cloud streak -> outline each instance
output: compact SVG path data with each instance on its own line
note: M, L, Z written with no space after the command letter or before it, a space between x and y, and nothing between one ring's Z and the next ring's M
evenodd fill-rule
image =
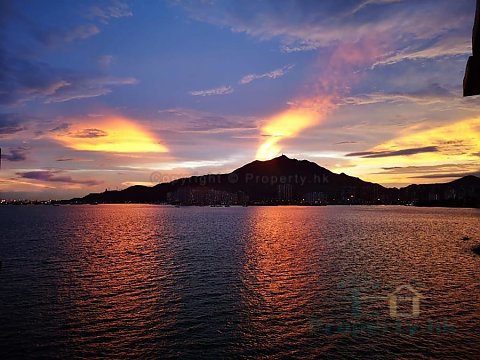
M112 92L112 87L126 85L135 85L139 81L132 77L123 78L101 77L84 78L80 77L75 77L73 81L63 80L49 87L41 89L32 89L30 92L34 97L43 98L45 104L56 103L95 97L106 95Z
M114 60L114 59L113 55L102 55L97 58L98 63L103 66L107 66L111 65Z
M99 19L102 23L108 23L112 19L116 19L124 17L129 17L133 16L133 13L126 2L118 0L113 0L107 5L103 6L99 5L95 5L90 8L90 17Z
M346 154L345 156L352 157L373 158L377 158L397 156L406 156L424 153L438 152L439 150L437 146L427 146L425 147L413 148L391 151L373 151L355 152Z
M403 1L404 0L365 0L360 2L360 3L357 7L352 10L351 15L353 15L367 7L373 5L386 5L395 3Z
M207 96L226 95L233 93L234 89L230 86L222 86L220 87L203 90L192 91L189 93L193 96L199 96L203 97Z
M77 26L72 29L66 30L60 30L58 29L46 31L39 31L34 34L35 38L42 43L47 46L51 47L73 42L73 41L86 39L100 33L100 29L96 25L92 24L83 24Z
M3 91L0 91L0 105L15 105L27 103L33 101L40 101L46 104L63 102L74 100L96 97L106 95L111 92L113 87L128 85L134 85L138 83L136 79L132 77L119 78L107 76L91 75L81 74L74 71L63 69L55 69L44 63L25 60L17 58L7 62L5 70L8 75L3 83Z
M53 182L73 184L91 186L99 185L103 182L91 179L82 180L80 179L74 179L68 175L57 175L63 173L62 171L58 170L37 170L39 171L19 172L15 174L21 178L35 180L46 182Z
M185 108L172 108L159 111L162 121L170 123L172 131L179 133L205 133L210 134L231 133L235 133L239 136L246 132L257 130L258 119L255 117L245 116L227 115Z
M455 92L456 89L449 89L436 83L435 83L425 88L401 92L377 92L347 97L342 100L342 103L348 105L367 105L381 103L410 102L422 105L429 105L442 102L449 98L454 98L458 95ZM458 88L458 93L460 93L460 88Z
M221 3L204 3L200 6L198 2L189 0L180 0L176 3L181 4L191 16L197 20L228 27L234 32L241 32L262 40L280 38L283 43L281 50L287 53L301 51L308 51L330 46L343 42L353 43L374 34L385 43L384 60L379 59L377 64L390 64L409 59L430 58L468 53L467 41L457 42L460 38L471 34L471 19L474 8L472 1L449 1L427 0L421 2L413 2L390 0L375 0L344 2L322 1L286 2L271 1L257 2L243 2L239 4L227 0Z
M309 43L301 42L297 44L283 45L280 50L284 53L290 53L301 52L317 50L319 47L319 45L313 43Z
M256 80L263 79L261 78L276 79L282 77L294 67L294 65L286 65L286 66L271 71L266 73L260 74L250 74L243 76L239 82L239 84L243 85L248 84Z

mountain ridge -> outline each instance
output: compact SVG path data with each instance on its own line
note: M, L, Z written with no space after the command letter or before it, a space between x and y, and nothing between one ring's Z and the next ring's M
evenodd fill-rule
M213 174L187 177L152 186L134 185L123 190L109 191L89 194L82 198L76 198L63 201L69 203L164 203L190 205L241 204L299 204L312 205L335 204L412 204L430 206L445 203L449 206L459 206L480 207L480 178L470 175L460 178L448 183L426 184L412 184L402 188L389 188L342 173L337 174L311 161L294 159L283 155L269 160L255 160L240 167L229 173Z

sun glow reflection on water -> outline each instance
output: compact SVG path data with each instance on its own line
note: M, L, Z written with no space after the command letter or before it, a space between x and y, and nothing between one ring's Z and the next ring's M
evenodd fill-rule
M4 264L0 272L0 346L7 357L139 357L228 357L234 354L245 357L370 357L395 358L398 352L405 358L474 358L480 349L479 340L480 260L470 252L471 243L460 239L466 234L474 237L480 224L479 211L471 209L429 209L398 207L350 207L344 206L314 207L182 208L142 205L48 206L0 207L2 230L0 237L0 257ZM390 318L386 297L400 284L410 284L422 294L419 318L401 320L404 331L396 332L397 322ZM345 325L373 324L390 326L389 331L375 333L346 331ZM446 322L455 326L451 332L427 331L428 324L440 325ZM407 333L411 324L422 330L414 334Z

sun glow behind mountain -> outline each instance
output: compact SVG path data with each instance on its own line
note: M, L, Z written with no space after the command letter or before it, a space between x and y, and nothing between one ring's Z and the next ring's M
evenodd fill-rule
M262 136L266 138L260 145L256 154L256 159L267 160L279 155L282 150L280 142L285 139L297 136L302 131L308 128L319 124L325 117L328 112L332 107L331 97L329 97L304 100L298 103L293 104L292 107L271 117L262 128Z

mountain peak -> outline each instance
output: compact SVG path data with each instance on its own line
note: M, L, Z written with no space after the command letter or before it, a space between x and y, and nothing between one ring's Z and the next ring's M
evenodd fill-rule
M450 182L450 184L454 183L459 184L465 184L463 185L472 184L480 184L480 178L474 175L467 175L463 177Z
M241 167L233 171L236 173L240 173L267 174L283 175L294 174L306 174L331 173L329 170L322 167L313 162L306 160L300 160L286 156L285 154L284 154L268 160L256 160Z
M282 153L283 154L276 157L270 159L262 160L254 160L256 161L264 163L280 161L281 160L297 160L293 158L290 158L284 154Z
M267 162L272 161L270 162L289 161L298 161L297 159L291 158L290 158L284 154L281 155L266 161Z

